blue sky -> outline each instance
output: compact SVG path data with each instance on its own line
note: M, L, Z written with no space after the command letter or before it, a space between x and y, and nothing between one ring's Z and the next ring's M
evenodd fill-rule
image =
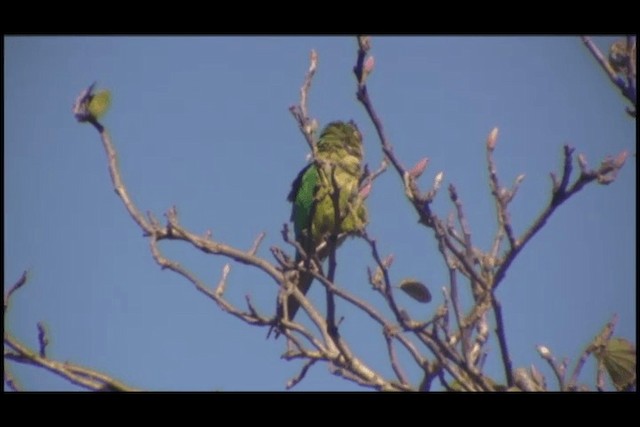
M28 268L31 281L14 296L4 327L35 349L37 345L36 323L43 320L50 330L49 356L97 369L137 387L154 390L281 390L302 364L280 359L286 342L265 339L266 330L249 326L225 314L180 277L155 265L145 239L113 191L100 138L91 126L75 122L70 107L79 92L94 81L113 92L112 108L103 120L118 150L123 178L138 207L159 217L176 204L182 225L199 234L211 229L214 239L247 250L259 232L267 234L258 254L271 261L270 246L285 247L279 232L291 213L286 198L292 180L305 162L308 149L287 107L297 103L311 48L319 54L319 67L310 92L309 113L323 125L334 119L355 119L364 135L367 162L375 169L383 158L375 131L355 96L354 66L357 44L354 37L4 37L4 291ZM373 37L374 70L368 81L370 94L399 159L409 167L426 155L431 163L419 182L425 190L439 171L444 171L444 184L454 183L464 204L476 247L488 248L497 225L488 187L484 140L495 125L501 130L495 155L502 183L511 183L521 172L527 175L510 210L515 231L520 235L546 205L550 194L549 172L559 171L563 144L569 143L595 167L606 156L627 150L635 154L636 122L624 113L625 103L577 37ZM536 344L546 344L557 357L575 358L615 312L621 316L615 334L636 341L636 157L630 157L615 183L607 187L591 185L562 206L516 260L499 290L514 367L538 366L553 386L554 378L536 352ZM398 299L414 317L428 319L443 299L440 290L448 276L430 230L419 226L397 175L391 169L377 180L368 201L371 221L368 229L383 254L393 253L392 281L414 276L429 285L435 300L423 306L400 294ZM392 377L379 329L343 303L338 307L348 314L342 332L365 362ZM382 306L366 280L366 266L374 265L364 241L350 240L339 249L337 282L374 305ZM267 276L233 263L226 297L243 307L246 294L264 314L273 314L277 289ZM215 287L226 259L202 255L183 243L164 242L161 249ZM40 369L9 364L11 371L28 390L77 390L72 385ZM324 364L313 367L295 390L361 390L358 386L332 375ZM502 381L497 343L491 341L486 371ZM441 218L453 210L444 190L433 204ZM324 295L317 283L308 295L324 308ZM583 382L591 384L596 369L592 363L583 370ZM402 353L407 372L419 383L418 371ZM595 40L603 50L616 38L599 36Z

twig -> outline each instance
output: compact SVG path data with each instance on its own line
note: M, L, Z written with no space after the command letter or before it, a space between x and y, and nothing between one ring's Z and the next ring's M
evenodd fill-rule
M254 256L256 253L260 244L263 240L266 235L266 233L265 232L261 232L256 238L252 246L247 253L248 253L248 255Z
M49 342L44 324L43 322L38 322L37 325L38 332L39 352L40 357L46 357L46 347L48 346Z
M464 246L465 244L463 237L461 236L460 235L455 227L454 220L454 215L451 211L447 217L446 229L449 235L454 238L454 239L460 246Z
M287 382L286 386L287 390L292 388L300 382L305 376L309 368L314 365L317 361L317 359L309 359L303 366L300 372L294 377Z
M473 370L467 364L450 345L444 343L435 335L430 335L423 331L419 336L436 357L438 361L461 385L465 386L471 391L478 389L488 391L493 389L484 377ZM467 377L471 379L472 383L467 380Z
M384 297L395 316L396 320L403 326L408 326L402 315L393 295L392 288L387 267L381 259L377 247L376 241L368 236L368 233L365 231L362 236L364 240L371 246L372 255L378 266L382 271L384 280L383 285L382 294Z
M224 293L226 286L227 282L227 278L231 268L229 263L226 263L223 268L222 270L222 274L215 291L215 295L219 297L221 297Z
M393 345L393 337L395 336L395 332L390 328L385 328L383 330L389 356L393 371L398 379L402 384L409 385L410 383L408 379L402 369L399 363L395 349Z
M585 349L576 364L569 381L567 387L572 388L576 387L577 380L584 365L589 356L594 352L599 350L605 346L613 333L616 324L618 320L618 316L614 315L611 320L607 323L603 329L592 341Z
M636 67L635 58L632 58L632 52L635 47L635 37L631 36L627 36L626 42L627 54L627 59L628 69L626 73L627 81L614 70L610 63L604 56L599 49L591 40L588 36L582 36L581 38L586 47L604 70L612 83L618 87L624 97L632 103L634 108L633 110L627 108L626 112L634 118L636 115L637 102L636 81Z
M150 239L150 248L154 259L162 268L171 270L183 277L193 284L198 291L215 301L221 309L238 318L250 324L254 324L264 326L272 325L268 319L261 317L255 317L249 314L243 312L237 309L226 301L222 296L217 294L220 289L220 284L217 290L211 290L201 281L197 277L177 263L166 258L160 252L155 235L152 235ZM223 278L224 276L224 268L223 270Z
M451 303L456 321L458 327L461 333L461 341L463 354L465 358L465 362L467 362L468 346L468 326L463 323L461 316L461 310L458 292L456 270L452 268L449 268L449 282L451 291L450 294ZM446 288L443 288L446 298Z
M152 234L152 227L135 205L132 200L121 177L117 155L111 140L110 135L106 129L97 122L92 122L100 134L103 145L107 155L109 166L109 170L116 194L120 197L130 215L137 224L148 234Z
M505 256L503 261L495 273L493 289L498 287L511 264L521 250L544 225L557 208L565 201L578 192L586 185L595 180L603 184L608 184L614 180L618 171L622 168L628 155L625 150L614 158L606 158L597 170L587 170L585 160L581 161L581 172L578 178L569 186L569 182L572 169L573 153L574 149L565 144L562 177L561 182L558 182L554 174L552 174L552 196L548 205L528 229L515 241L515 245Z
M77 385L90 389L97 390L107 385L113 388L124 391L132 391L135 390L114 379L98 372L67 363L62 363L46 358L46 348L49 342L43 322L38 322L37 326L38 334L39 351L36 353L20 342L5 330L4 339L5 349L3 358L19 362L42 367L68 380ZM4 299L4 311L6 315L12 294L27 283L27 271L25 271L18 280L10 289ZM22 389L5 366L5 382L9 388L16 391Z
M459 260L469 266L469 273L475 272L475 270L472 266L474 261L474 249L471 239L471 235L458 194L454 185L450 183L449 190L450 198L456 209L458 220L464 236L464 258ZM475 299L478 299L481 294L481 290L486 290L489 284L483 280L477 281L471 279L472 292Z
M541 356L550 366L555 375L558 382L559 387L561 391L566 391L565 382L565 378L566 370L563 364L558 364L555 358L547 347L542 345L538 345L537 348L538 352Z
M490 133L487 140L487 148L486 152L489 175L489 182L492 195L495 201L499 224L499 229L505 232L511 248L515 247L516 243L507 207L508 204L515 194L517 187L516 185L511 193L501 187L497 174L497 169L493 158L493 154L496 144L498 132L498 128L494 128Z
M449 184L449 190L450 198L454 205L456 209L459 224L463 232L464 240L464 247L468 262L473 262L473 247L471 239L471 233L464 214L463 208L455 187L453 184Z
M492 304L496 322L496 333L498 340L500 349L501 357L503 364L508 387L514 386L514 381L512 364L508 349L501 305L499 301L494 297L492 297Z
M296 120L300 129L304 136L307 143L315 155L315 145L313 139L313 134L317 125L315 122L310 119L308 114L307 99L312 80L315 74L317 68L318 56L315 50L311 50L310 65L305 77L303 84L300 90L300 104L292 106L289 109Z
M10 390L17 391L22 391L22 388L6 366L4 368L4 381L7 386Z
M365 165L365 170L361 178L359 188L362 189L367 185L372 182L388 169L388 162L384 159L383 159L378 169L372 173L369 172L367 165Z
M15 339L12 335L5 332L4 343L14 352L8 352L5 348L5 358L21 363L26 363L44 368L57 375L68 380L74 384L92 390L100 390L107 386L112 389L123 391L135 391L137 390L102 373L67 362L63 363L46 358L41 356L37 353L32 351Z
M370 38L366 36L358 36L358 42L359 48L358 50L356 64L354 68L354 73L358 82L357 98L364 106L373 123L382 145L383 152L389 160L401 177L404 176L405 169L398 161L393 154L392 148L385 135L382 123L374 109L368 94L367 87L365 83L366 79L364 66L365 62L365 58L370 48Z
M464 257L447 237L445 232L446 228L440 224L436 216L431 214L428 200L420 195L415 185L415 181L395 157L393 150L385 134L382 123L375 110L370 99L365 82L366 78L365 71L365 58L370 48L370 39L361 35L358 39L359 48L354 73L358 82L357 98L365 108L376 129L382 148L384 155L394 167L405 184L407 195L414 206L420 217L421 222L433 228L436 232L437 238L450 250L458 257L466 269L467 273L486 288L484 282L478 275ZM442 178L441 174L437 175L436 180L438 184L434 184L434 188L438 186Z
M9 301L13 293L23 286L27 281L28 274L27 270L25 270L20 277L16 282L9 290L5 296L4 299L4 313L5 315L9 304Z
M311 272L315 279L321 283L333 294L351 303L367 314L384 328L392 328L391 323L386 319L372 307L368 304L352 295L341 288L337 287L334 283L329 281L326 277L320 274L316 271ZM407 350L411 354L418 366L422 366L426 363L424 358L410 341L404 335L399 333L394 336ZM341 341L337 341L336 345L342 346ZM345 351L345 347L339 347L341 351ZM379 262L382 266L382 261Z

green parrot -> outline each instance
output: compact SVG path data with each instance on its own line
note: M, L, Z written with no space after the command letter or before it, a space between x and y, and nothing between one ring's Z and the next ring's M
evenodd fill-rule
M363 150L362 137L355 123L336 121L330 123L324 128L316 145L316 159L300 171L293 183L287 200L293 204L291 216L294 226L295 238L309 256L316 254L321 261L328 256L326 241L334 231L338 236L338 244L342 243L348 235L353 235L364 229L367 222L367 211L363 201L369 191L361 191L359 187L363 176ZM313 280L313 275L301 272L298 277L297 287L303 294L307 292ZM332 170L339 193L338 201L340 222L336 228L335 221L336 217L334 207ZM292 321L300 305L291 295L287 302L288 318ZM302 255L296 252L296 265L302 261ZM324 246L324 252L319 246Z

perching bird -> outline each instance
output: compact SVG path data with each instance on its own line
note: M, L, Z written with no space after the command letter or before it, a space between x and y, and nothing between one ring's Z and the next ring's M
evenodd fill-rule
M319 245L326 242L334 231L339 237L337 244L341 243L346 237L364 229L367 222L367 212L364 202L365 195L359 189L363 169L362 165L363 153L362 137L355 123L337 121L329 124L324 128L316 145L316 159L300 171L293 183L287 200L293 203L291 218L294 224L295 237L310 259L314 252L321 260L328 255L327 250L315 252ZM313 280L312 274L301 272L298 277L297 287L305 295ZM292 321L300 304L290 295L287 302L288 318ZM332 198L334 181L332 174L338 187L339 224L335 228L335 197ZM300 263L303 257L300 253L296 253L296 264Z
M102 117L109 109L111 101L111 94L109 90L103 90L93 93L96 83L95 81L79 95L75 101L72 110L77 120L81 122L96 121Z

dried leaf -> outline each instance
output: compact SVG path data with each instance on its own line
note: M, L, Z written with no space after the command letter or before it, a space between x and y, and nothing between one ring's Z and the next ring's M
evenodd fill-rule
M404 279L399 286L402 290L414 299L420 302L425 303L430 302L432 298L430 293L428 289L425 285L418 281L414 279Z

